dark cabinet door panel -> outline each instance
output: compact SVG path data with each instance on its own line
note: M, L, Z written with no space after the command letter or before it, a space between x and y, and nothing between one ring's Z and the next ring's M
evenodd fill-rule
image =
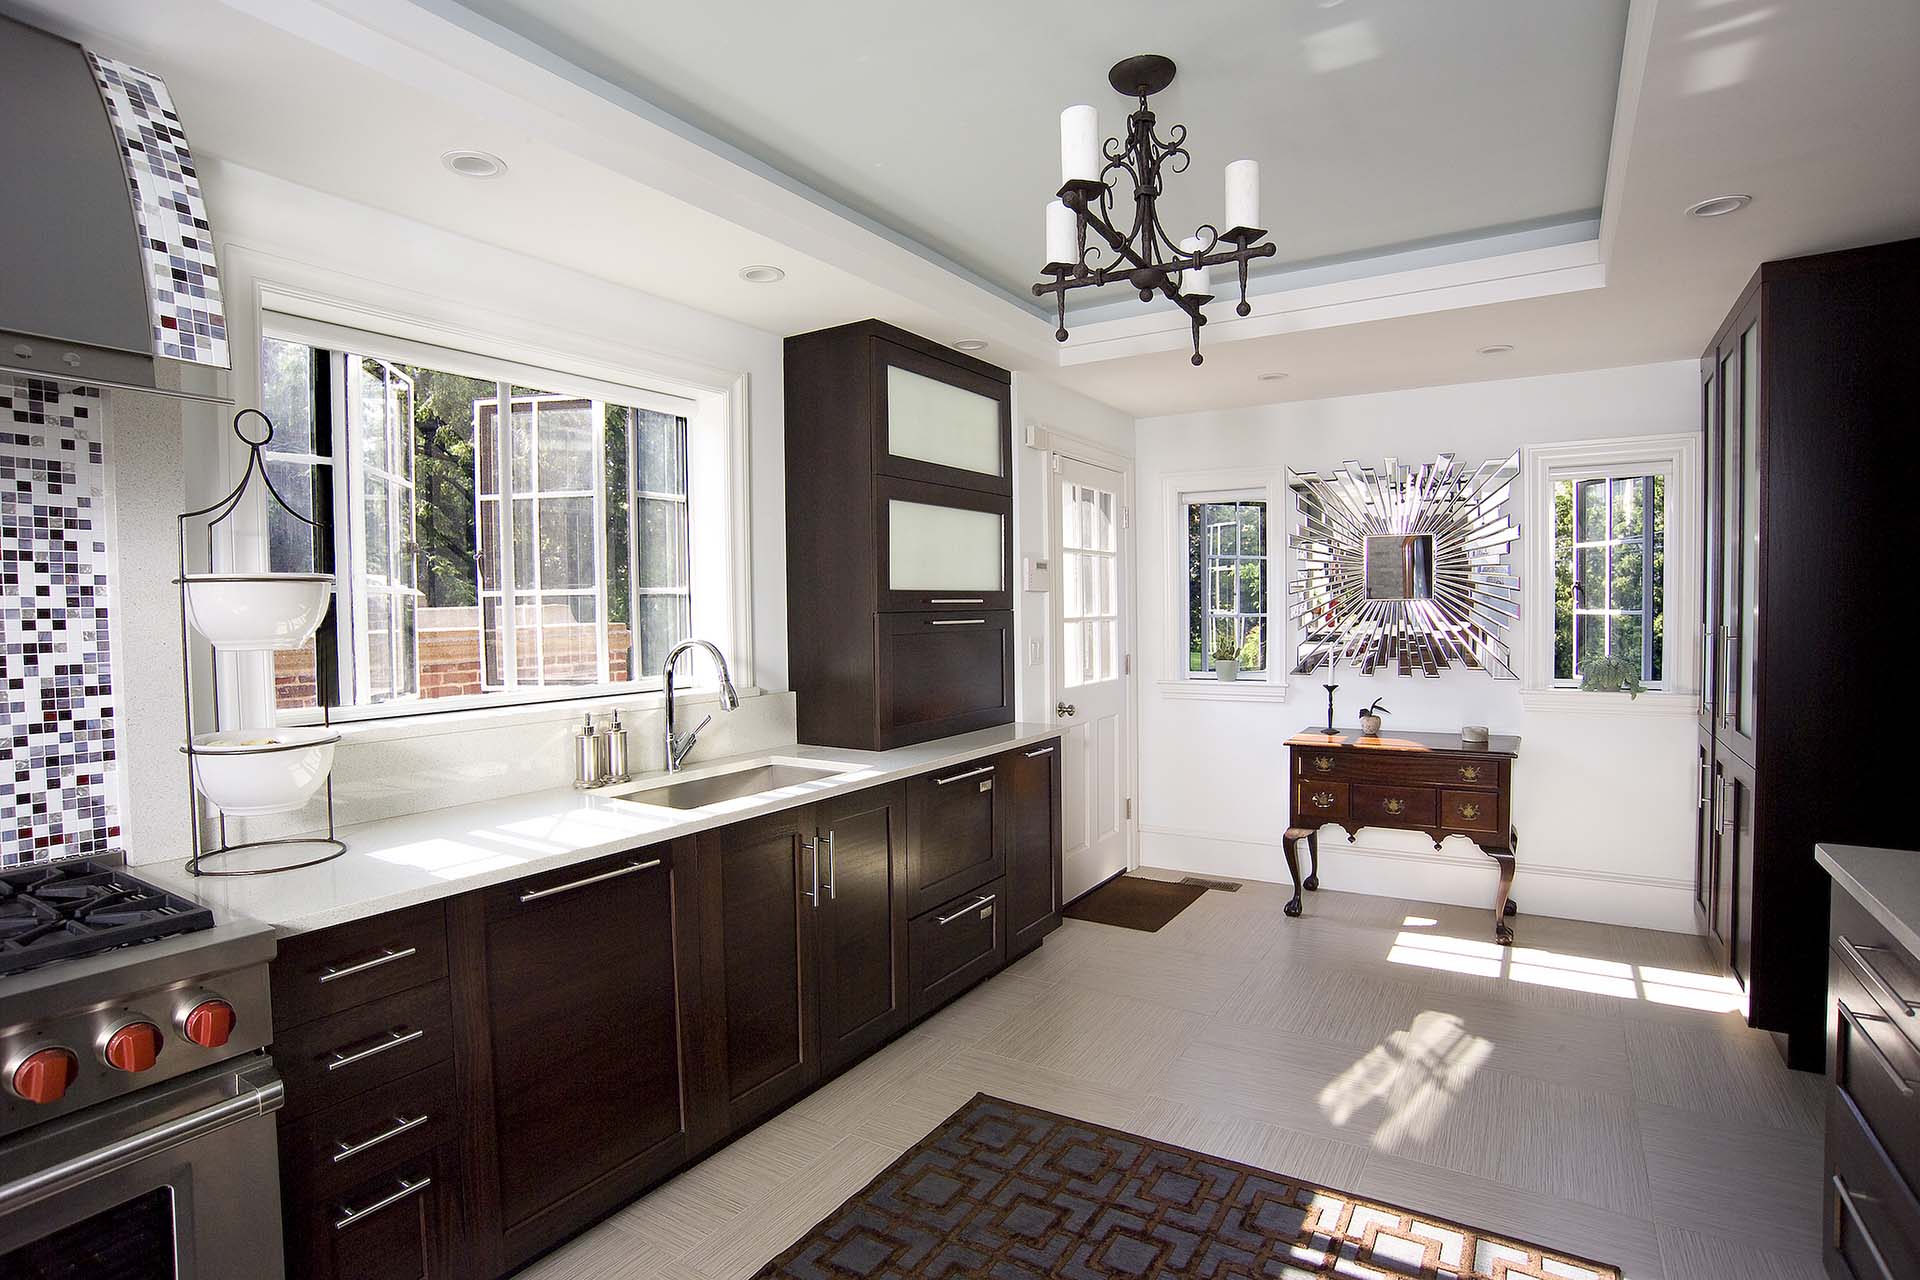
M674 854L663 845L495 890L488 903L487 969L500 1215L510 1264L581 1224L562 1211L541 1216L606 1176L653 1155L684 1155L673 898Z
M877 699L881 746L890 748L1007 722L1012 718L1013 684L1013 619L1010 611L879 614L874 621L878 656Z
M1004 859L996 823L997 763L991 758L973 761L910 780L907 785L909 915L917 915L1002 875Z
M448 965L445 903L434 902L284 939L271 967L271 997L275 1027L282 1030L445 977Z
M1006 753L997 760L1002 778L999 800L1004 824L1006 938L1009 958L1026 953L1059 924L1061 853L1060 808L1058 802L1060 771L1058 740Z
M998 970L1006 960L1006 942L1003 907L1005 882L997 879L972 892L960 896L913 920L911 927L912 1010L914 1019L923 1018L969 987Z
M822 1071L831 1072L863 1055L905 1026L908 1017L907 914L904 787L897 784L826 802L818 808L817 826L823 845L823 899L817 917L818 988L817 1021Z
M285 1116L291 1119L334 1105L447 1058L452 1051L447 983L439 982L375 1000L278 1034L272 1052L286 1084Z
M456 1176L451 1148L441 1147L392 1164L337 1194L309 1203L287 1220L289 1274L299 1280L458 1280L447 1249L445 1225Z

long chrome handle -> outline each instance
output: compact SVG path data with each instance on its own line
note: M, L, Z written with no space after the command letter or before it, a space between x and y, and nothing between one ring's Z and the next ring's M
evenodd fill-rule
M396 1190L359 1209L349 1209L333 1223L335 1230L342 1230L422 1191L431 1186L433 1181L432 1177L423 1177L416 1179L402 1178Z
M1717 633L1710 623L1703 622L1701 637L1701 663L1699 675L1700 691L1700 714L1707 717L1713 714L1717 691L1714 687L1717 676L1718 651L1717 644Z
M1710 798L1710 768L1707 760L1702 759L1699 770L1698 807L1701 811L1705 810Z
M827 869L826 890L829 900L837 900L835 864L835 836L833 831L829 830L825 835L827 854Z
M927 625L934 626L962 626L985 625L987 619L981 618L969 618L967 619L943 619L929 620Z
M526 903L564 893L657 867L662 865L662 859L654 859L643 862L631 863L619 868L549 888L526 892L519 895L519 902Z
M811 859L811 887L804 892L814 909L820 906L820 885L819 840L817 836L814 840L807 841L806 845Z
M955 782L993 773L996 766L986 765L946 777L934 779L935 785L942 786Z
M936 924L942 926L991 904L996 900L996 895L987 894L950 915L936 919Z
M236 1122L276 1111L284 1099L284 1087L277 1077L270 1082L113 1143L88 1149L84 1154L0 1185L0 1214L7 1213L67 1191Z
M1831 1184L1835 1192L1837 1205L1844 1215L1852 1220L1883 1280L1895 1280L1895 1276L1862 1217L1841 1175L1836 1173L1831 1176ZM1832 1246L1837 1250L1843 1245L1843 1224L1840 1212L1835 1214Z
M975 597L967 598L959 598L950 597L946 598L930 598L928 603L936 605L980 605L985 603L984 598Z
M1730 784L1727 779L1721 778L1718 802L1718 810L1715 823L1715 831L1720 834L1724 834L1731 817Z
M338 1150L331 1158L333 1164L343 1162L367 1150L429 1122L432 1116L425 1112L410 1118L395 1117L395 1124L380 1133L356 1143L352 1143L342 1140L337 1143Z
M1869 983L1883 1002L1902 1011L1907 1017L1914 1017L1920 1010L1920 1004L1901 995L1866 957L1868 951L1878 952L1885 949L1874 946L1860 946L1854 943L1843 933L1836 937L1840 949L1859 971L1863 979Z
M1040 757L1052 754L1055 749L1052 745L1031 751L1025 753L1026 758L1033 758Z
M384 965L417 955L417 949L411 946L401 949L387 949L379 955L359 963L342 967L327 966L321 973L317 982L324 984L359 974Z
M1732 727L1734 719L1734 709L1738 705L1733 690L1734 653L1738 635L1737 630L1722 626L1721 631L1720 661L1721 669L1721 679L1719 687L1720 718L1723 725Z
M417 1028L410 1031L393 1030L387 1033L387 1037L367 1047L353 1051L341 1050L335 1051L330 1057L326 1067L329 1072L351 1065L417 1040L426 1034L424 1029Z
M1843 1000L1837 1002L1840 1014L1852 1028L1857 1036L1866 1044L1882 1069L1890 1077L1901 1097L1911 1097L1914 1092L1914 1083L1907 1080L1887 1053L1872 1037L1863 1024L1866 1020L1889 1025L1891 1020L1880 1015L1856 1013Z

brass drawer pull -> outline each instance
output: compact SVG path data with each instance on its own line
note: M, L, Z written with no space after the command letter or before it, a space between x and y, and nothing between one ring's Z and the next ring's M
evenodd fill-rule
M1459 806L1459 813L1462 819L1469 821L1477 819L1481 812L1481 806L1476 803L1466 803Z
M1462 780L1469 782L1479 781L1481 774L1481 766L1473 765L1465 765L1459 767L1459 773Z
M1323 773L1332 771L1335 763L1332 757L1322 755L1313 757L1313 763L1316 770Z
M1385 800L1384 807L1389 814L1398 815L1405 811L1406 803L1403 799L1396 797L1390 797Z
M414 1179L401 1178L396 1190L370 1204L358 1209L349 1209L333 1223L336 1230L342 1230L424 1190L432 1185L433 1180L430 1176Z
M1877 1063L1893 1082L1901 1097L1912 1097L1914 1092L1914 1083L1907 1080L1883 1048L1876 1042L1863 1024L1868 1021L1883 1024L1890 1024L1891 1020L1881 1015L1856 1013L1842 1000L1837 1002L1840 1014L1851 1027L1860 1040L1866 1044Z
M416 1028L410 1031L395 1030L388 1032L385 1037L366 1047L351 1051L344 1049L332 1052L327 1064L327 1070L331 1072L359 1062L422 1038L426 1034L425 1030Z
M1880 953L1886 951L1884 947L1855 944L1841 933L1836 939L1841 950L1884 1003L1912 1018L1920 1009L1920 1004L1901 996L1866 956L1868 952Z
M322 984L357 975L381 966L411 957L418 953L415 947L407 947L399 950L389 948L376 956L361 962L343 967L327 966L320 975L317 981Z
M342 1140L337 1143L338 1150L331 1158L333 1163L340 1163L353 1157L392 1138L405 1133L429 1122L431 1117L428 1112L409 1118L395 1117L395 1123L387 1129L373 1136L355 1143Z
M1841 1175L1837 1172L1831 1176L1831 1184L1835 1192L1837 1208L1841 1211L1835 1214L1832 1246L1837 1251L1843 1243L1843 1215L1852 1220L1883 1280L1895 1280L1894 1274L1864 1221Z
M995 900L995 895L987 894L980 897L959 910L949 915L936 919L935 923L939 926L944 926L981 908L989 908Z
M935 786L944 786L956 782L993 773L995 767L991 765L986 765L956 774L934 780Z
M1336 798L1332 792L1321 791L1313 794L1310 798L1310 802L1316 807L1323 810L1330 809L1334 805Z
M521 893L518 899L521 903L527 903L657 867L663 864L661 858L643 862L631 863L619 868L549 888Z

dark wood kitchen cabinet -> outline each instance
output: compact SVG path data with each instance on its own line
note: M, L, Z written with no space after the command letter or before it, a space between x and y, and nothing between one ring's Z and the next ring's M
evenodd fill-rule
M1883 623L1911 561L1906 533L1917 480L1912 440L1914 351L1920 350L1920 239L1762 265L1700 358L1700 410L1703 435L1701 633L1693 638L1700 682L1695 906L1701 931L1747 990L1749 1023L1775 1033L1796 1069L1822 1067L1827 880L1813 861L1816 841L1899 848L1912 843L1904 806L1888 802L1911 785L1906 751L1884 743L1863 751L1856 710L1871 707L1876 721L1897 724L1910 719L1897 676L1907 661L1905 630Z
M992 757L969 761L907 782L908 914L918 916L1002 874L1005 864L1004 836L998 817L1000 761Z
M1000 815L1004 825L1006 946L1009 961L1031 950L1060 924L1062 885L1061 766L1057 739L1007 753L997 759L1001 776Z
M1005 371L875 320L787 338L785 352L789 642L801 741L877 751L1012 721L1012 465L1010 375Z
M904 786L895 784L820 803L815 818L816 840L823 841L823 898L816 912L817 998L815 1003L821 1071L831 1073L869 1053L906 1026L908 1018L908 918L904 837L905 815Z
M514 1267L683 1163L688 1153L688 1119L683 1108L682 1033L676 988L682 966L674 924L679 848L657 845L485 891L485 985L494 1167L503 1264Z

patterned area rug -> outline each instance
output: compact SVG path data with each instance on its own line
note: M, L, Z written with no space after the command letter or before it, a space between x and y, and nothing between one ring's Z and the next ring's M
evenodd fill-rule
M977 1096L757 1274L761 1278L890 1280L911 1277L1000 1280L1201 1277L1211 1280L1291 1280L1318 1277L1387 1280L1621 1280L1617 1268L1091 1123L981 1095Z

